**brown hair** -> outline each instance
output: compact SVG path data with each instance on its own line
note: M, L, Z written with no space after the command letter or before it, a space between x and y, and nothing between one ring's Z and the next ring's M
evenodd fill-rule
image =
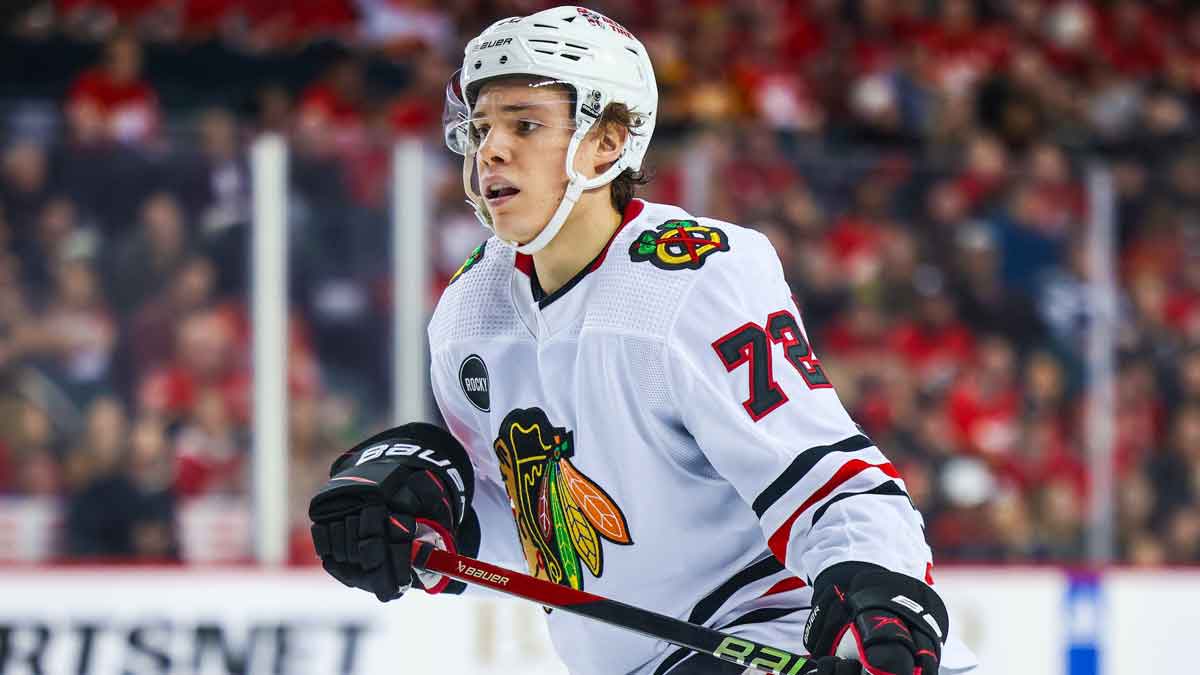
M611 183L611 199L613 207L620 213L624 213L626 207L634 197L636 188L648 184L652 178L645 169L635 171L630 168L625 168ZM635 135L639 133L635 127L635 116L624 103L610 103L595 124L595 128L602 128L607 125L618 125L627 129L629 133Z

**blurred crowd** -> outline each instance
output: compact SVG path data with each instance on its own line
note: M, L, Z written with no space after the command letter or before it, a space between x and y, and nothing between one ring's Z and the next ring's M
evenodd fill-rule
M636 33L652 53L663 98L649 164L656 177L641 195L756 228L775 242L813 343L848 409L902 471L939 561L1072 562L1084 560L1091 493L1087 449L1107 434L1114 444L1116 560L1137 565L1200 563L1200 142L1200 6L1180 0L851 0L589 2ZM439 148L442 90L467 40L493 19L536 11L547 2L382 0L60 0L20 3L9 13L7 53L81 64L60 78L0 95L0 495L51 496L63 501L58 557L179 558L179 512L195 499L247 495L251 427L247 256L250 201L249 142L268 130L290 137L291 314L289 343L290 447L296 559L308 559L303 506L335 453L387 420L393 347L378 326L391 307L388 250L389 148L399 137L426 137L432 166L434 295L484 235L462 200L457 158ZM1095 328L1108 325L1117 344L1115 415L1097 415L1088 355ZM1096 246L1094 197L1110 195L1114 211L1112 251ZM202 51L224 66L216 77L185 57ZM189 76L222 86L174 98ZM1111 277L1111 294L1093 290Z

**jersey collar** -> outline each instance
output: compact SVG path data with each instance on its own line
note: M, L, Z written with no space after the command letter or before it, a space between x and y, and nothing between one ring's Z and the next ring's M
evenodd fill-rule
M645 207L645 202L639 199L632 199L623 211L621 224L614 231L598 255L554 293L544 294L537 279L532 256L520 253L516 254L514 265L520 271L529 279L530 287L534 299L537 303L539 309L544 309L556 300L563 296L580 282L589 274L598 269L603 263L614 240L627 224L638 217Z

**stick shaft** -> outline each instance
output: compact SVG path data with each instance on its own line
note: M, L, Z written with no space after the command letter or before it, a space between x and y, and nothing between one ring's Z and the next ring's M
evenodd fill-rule
M506 594L594 619L774 675L794 675L800 672L807 661L805 657L647 610L439 549L426 542L415 541L413 548L413 565L418 568L498 591Z

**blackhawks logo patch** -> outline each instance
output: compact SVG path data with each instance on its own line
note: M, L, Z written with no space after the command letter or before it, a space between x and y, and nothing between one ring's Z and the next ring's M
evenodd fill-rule
M459 268L454 272L447 284L452 284L463 274L468 271L480 261L483 259L487 243L485 240L471 252Z
M574 455L573 432L551 424L543 410L534 408L512 410L503 420L494 447L512 506L523 550L531 575L577 589L584 588L584 567L597 579L603 574L603 539L620 546L633 544L625 515L606 492L574 466L571 459Z
M665 270L688 269L699 269L709 255L721 251L729 251L728 236L719 228L702 225L693 220L671 220L659 225L656 229L643 231L630 246L630 257L635 262L649 261L655 266Z

